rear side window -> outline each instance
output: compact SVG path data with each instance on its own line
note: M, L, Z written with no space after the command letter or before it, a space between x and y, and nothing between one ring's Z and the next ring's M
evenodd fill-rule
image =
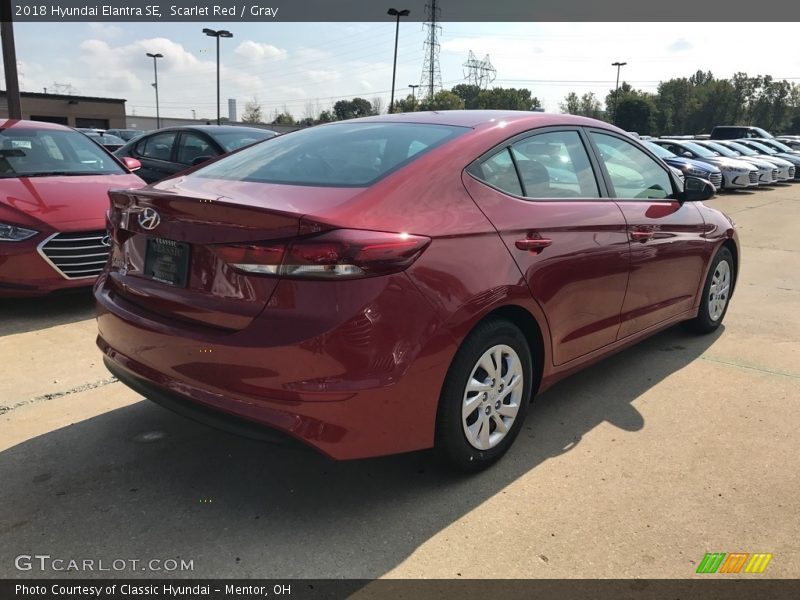
M587 153L578 133L574 131L559 131L535 135L514 144L512 150L524 188L523 193L525 197L538 199L555 198L599 198L599 189Z
M404 123L344 123L314 127L278 137L266 143L256 145L222 159L198 171L194 175L199 177L229 180L327 187L366 187L441 145L466 132L468 128L440 125Z

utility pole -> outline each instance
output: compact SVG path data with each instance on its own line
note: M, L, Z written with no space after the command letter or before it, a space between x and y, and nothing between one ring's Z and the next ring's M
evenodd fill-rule
M416 110L416 106L415 91L416 88L420 87L419 85L411 84L407 86L411 89L412 99L412 107L414 111Z
M617 67L616 85L615 89L614 100L614 110L612 120L612 124L616 124L617 111L618 105L618 99L619 85L620 71L621 67L627 65L627 62L615 62L611 65Z
M157 129L161 129L159 98L158 76L157 65L157 59L163 58L163 55L159 53L147 53L146 56L153 58L154 72L154 82L153 86L155 90L156 106Z
M220 93L220 38L232 38L233 34L229 31L225 30L213 30L205 27L202 31L208 36L216 38L216 51L217 73L217 87L216 91L217 97L217 125L221 125Z
M21 119L22 115L14 36L13 28L11 0L0 0L0 31L6 88L8 111L8 119Z
M399 29L400 18L410 15L410 11L407 9L398 10L391 7L387 12L388 15L396 17L396 30L394 51L393 70L390 104L388 112L390 114L394 112L394 97L396 77L397 55L398 51Z

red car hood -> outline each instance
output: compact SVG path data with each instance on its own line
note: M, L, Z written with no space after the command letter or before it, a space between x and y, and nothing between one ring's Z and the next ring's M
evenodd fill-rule
M109 208L108 189L139 188L147 184L134 174L109 175L18 178L0 179L0 221L8 220L21 225L39 226L43 223L54 229L69 231L85 229L105 228L105 212Z

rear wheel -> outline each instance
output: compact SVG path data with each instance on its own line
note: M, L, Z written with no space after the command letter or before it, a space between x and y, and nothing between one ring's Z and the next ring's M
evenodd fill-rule
M510 447L523 424L531 396L532 376L532 362L530 350L523 334L514 324L504 319L492 319L479 324L462 344L446 377L438 409L436 445L438 453L450 465L460 470L474 472L485 468L497 461Z
M717 253L712 262L703 290L699 311L697 317L687 322L687 326L692 330L698 333L710 333L716 330L721 324L727 311L734 282L734 263L732 254L728 248L723 247Z

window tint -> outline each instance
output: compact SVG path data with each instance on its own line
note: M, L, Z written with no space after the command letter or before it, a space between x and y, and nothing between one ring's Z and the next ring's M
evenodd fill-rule
M468 128L440 125L405 123L344 123L315 127L280 136L262 144L258 144L216 162L196 172L194 176L218 179L315 186L366 187L438 146L466 132Z
M248 128L244 131L232 132L214 132L214 138L222 147L226 153L254 144L261 141L275 137L278 134L270 130L264 130L256 128Z
M217 153L208 142L208 141L196 134L191 132L184 132L178 145L177 156L177 162L186 165L192 165L194 160L201 157L209 158L217 155Z
M562 131L538 134L517 142L511 147L523 185L523 195L530 198L599 198L599 192L594 174L587 153L577 131Z
M143 140L137 146L137 151L141 157L166 161L170 161L172 149L176 136L176 132L167 132L156 134Z
M605 165L616 193L616 198L662 199L670 197L673 193L672 182L667 172L651 157L631 143L614 136L592 132L591 134L598 148L601 158Z
M505 148L480 164L478 177L487 183L503 191L513 195L522 196L522 190L518 176L509 149Z

